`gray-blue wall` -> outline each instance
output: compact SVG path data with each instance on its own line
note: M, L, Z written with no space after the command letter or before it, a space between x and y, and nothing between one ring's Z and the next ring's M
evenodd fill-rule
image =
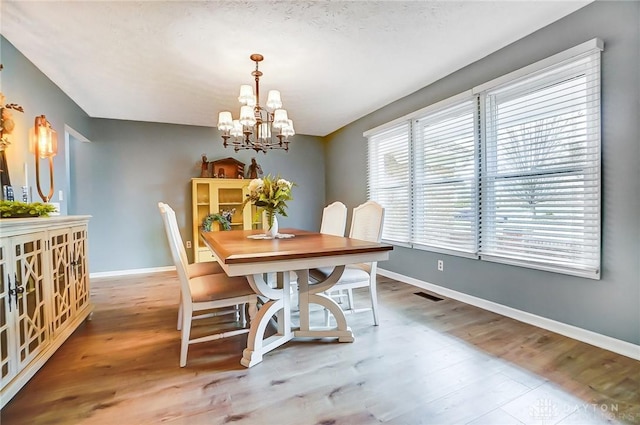
M640 344L640 132L640 2L594 2L557 22L417 92L364 117L327 137L327 202L338 198L352 207L366 199L366 139L361 135L364 131L451 96L598 36L605 41L605 49L602 55L602 155L603 160L602 213L602 277L599 281L410 249L396 247L389 262L379 264L382 268L491 301L636 344ZM445 272L437 272L436 259L444 259Z

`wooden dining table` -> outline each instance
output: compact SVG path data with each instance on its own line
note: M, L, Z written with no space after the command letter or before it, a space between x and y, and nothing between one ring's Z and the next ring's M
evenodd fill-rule
M226 273L230 276L246 276L252 288L264 302L251 322L247 343L241 362L246 368L261 362L265 354L294 338L336 338L340 342L354 342L354 336L346 321L344 313L338 304L324 293L337 283L344 270L345 265L387 260L393 247L387 244L330 235L290 228L280 229L281 234L288 237L272 239L257 239L263 237L261 230L241 230L201 232L202 238ZM317 304L329 311L335 318L336 326L310 326L310 304ZM293 326L291 315L290 275L292 271L296 273L299 295L299 326ZM309 269L330 266L336 267L325 281L309 284ZM277 332L265 338L266 330L274 317ZM271 285L267 276L276 274L276 285Z

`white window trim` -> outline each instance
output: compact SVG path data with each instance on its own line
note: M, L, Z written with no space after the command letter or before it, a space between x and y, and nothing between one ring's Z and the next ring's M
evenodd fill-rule
M471 91L474 95L497 87L522 77L527 76L555 65L567 60L571 60L581 55L597 50L604 51L604 43L600 38L595 38L588 41L561 52L532 64L519 69L510 73L474 87Z

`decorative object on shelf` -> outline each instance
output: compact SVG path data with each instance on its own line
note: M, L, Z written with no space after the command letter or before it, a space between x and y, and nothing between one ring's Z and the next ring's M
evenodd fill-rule
M15 126L11 110L14 110L20 112L24 112L23 106L13 103L5 103L6 101L4 94L0 91L0 187L11 186L7 160L6 157L5 150L10 144L8 136L11 134ZM4 67L0 64L0 71Z
M36 184L38 193L44 202L49 202L53 195L54 191L54 177L53 158L57 153L57 134L44 114L36 117L34 127L31 132L30 145L30 151L34 153L35 157L35 164ZM49 168L50 189L48 195L45 196L42 191L40 181L40 160L48 157Z
M55 212L56 210L55 206L38 202L28 203L16 201L8 201L4 200L0 202L0 218L17 218L49 216L49 214Z
M220 214L230 223L232 222L232 218L236 211L236 210L237 209L233 208L229 210L221 210Z
M247 197L243 202L243 207L250 202L254 204L258 209L258 214L261 214L263 210L266 214L265 233L270 236L274 236L278 234L277 214L287 217L286 210L287 206L286 202L293 199L291 192L293 183L279 177L273 177L268 175L261 179L252 179L248 187L249 193Z
M13 201L15 200L14 193L12 186L7 185L3 185L5 186L2 186L3 198L1 199L9 201Z
M222 213L223 214L217 213L213 213L215 214L210 214L205 217L202 223L203 230L208 232L213 230L213 223L218 222L222 230L231 230L231 223L230 219Z
M224 147L233 146L236 152L242 149L252 149L256 151L265 153L271 149L282 149L288 152L289 142L288 138L295 134L292 120L288 118L287 111L282 106L280 92L276 90L269 90L265 108L260 105L259 80L263 74L259 69L259 63L265 58L260 54L254 53L249 58L255 62L255 69L251 74L255 79L255 95L251 85L241 85L238 99L241 104L239 119L234 120L230 111L220 111L217 127L222 133Z
M263 174L262 168L261 167L257 162L255 158L252 158L248 170L247 177L253 179L259 178L259 176Z
M211 177L211 174L209 170L209 166L210 162L208 160L206 155L202 154L201 170L200 177L201 178L207 178Z
M244 175L245 164L233 158L229 157L230 158L221 159L211 162L214 177L223 178L236 178L240 175Z

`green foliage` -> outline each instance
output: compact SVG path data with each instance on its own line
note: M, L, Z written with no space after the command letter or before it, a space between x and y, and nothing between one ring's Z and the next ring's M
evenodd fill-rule
M212 231L213 222L218 222L223 230L231 230L231 223L226 217L218 213L214 214L210 214L206 216L203 220L202 226L204 231Z
M31 217L46 216L55 211L55 206L48 204L44 204L40 202L26 203L18 201L8 201L4 200L0 202L0 218L12 218Z

